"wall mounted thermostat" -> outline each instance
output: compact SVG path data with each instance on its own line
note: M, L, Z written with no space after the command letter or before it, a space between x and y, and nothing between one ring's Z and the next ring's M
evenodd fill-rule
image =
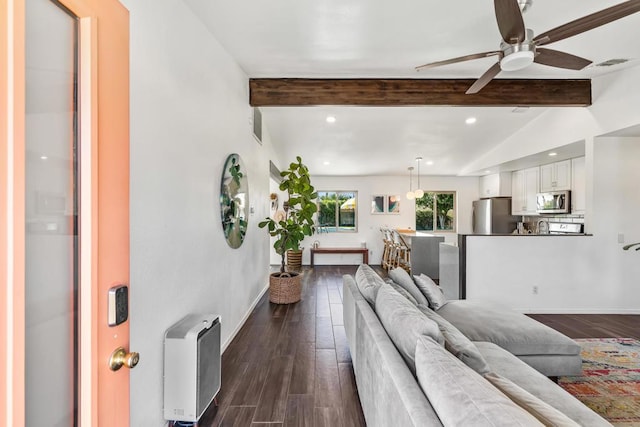
M108 326L116 326L122 324L128 319L128 287L125 285L119 285L109 289L108 298Z

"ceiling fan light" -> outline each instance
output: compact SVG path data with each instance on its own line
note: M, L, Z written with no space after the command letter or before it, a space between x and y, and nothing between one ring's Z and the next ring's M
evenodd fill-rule
M533 51L529 50L523 50L515 52L508 55L504 56L500 62L500 68L504 71L516 71L524 68L530 65L534 60L535 55Z

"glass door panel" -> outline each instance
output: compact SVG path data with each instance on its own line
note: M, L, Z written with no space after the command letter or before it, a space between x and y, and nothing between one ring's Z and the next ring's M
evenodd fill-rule
M26 426L77 426L77 291L78 287L77 148L77 19L52 0L26 0L26 133L25 244L26 250L25 381Z

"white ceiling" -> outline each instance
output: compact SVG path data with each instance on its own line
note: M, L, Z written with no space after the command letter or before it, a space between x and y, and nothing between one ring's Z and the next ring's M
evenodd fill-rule
M495 62L493 57L417 72L413 68L421 64L469 54L499 49L500 37L495 20L493 2L489 0L469 0L462 2L427 0L329 0L311 1L289 0L233 1L209 0L184 0L250 77L319 77L454 78L477 78ZM277 151L287 160L300 154L314 175L364 175L405 174L408 166L415 165L415 156L423 156L422 173L427 174L456 175L470 162L502 141L546 109L532 108L523 113L512 113L511 108L416 107L308 107L294 108L272 107L263 109L263 116ZM624 19L548 46L593 60L595 64L614 58L628 58L631 62L613 67L589 67L581 71L569 71L534 64L524 70L498 75L505 78L590 78L640 64L640 12ZM570 21L621 2L617 0L534 0L533 6L524 16L526 26L538 34ZM478 122L472 126L464 125L464 119L477 116ZM326 115L334 115L338 121L332 125L325 122ZM424 164L428 159L435 163L430 168Z

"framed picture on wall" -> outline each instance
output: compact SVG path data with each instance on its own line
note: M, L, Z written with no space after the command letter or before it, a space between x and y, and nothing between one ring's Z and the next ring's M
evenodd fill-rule
M371 214L384 214L385 212L385 206L386 196L382 195L373 195L371 198Z
M387 211L387 213L392 214L400 214L400 196L396 195L387 195L386 198L385 202Z

